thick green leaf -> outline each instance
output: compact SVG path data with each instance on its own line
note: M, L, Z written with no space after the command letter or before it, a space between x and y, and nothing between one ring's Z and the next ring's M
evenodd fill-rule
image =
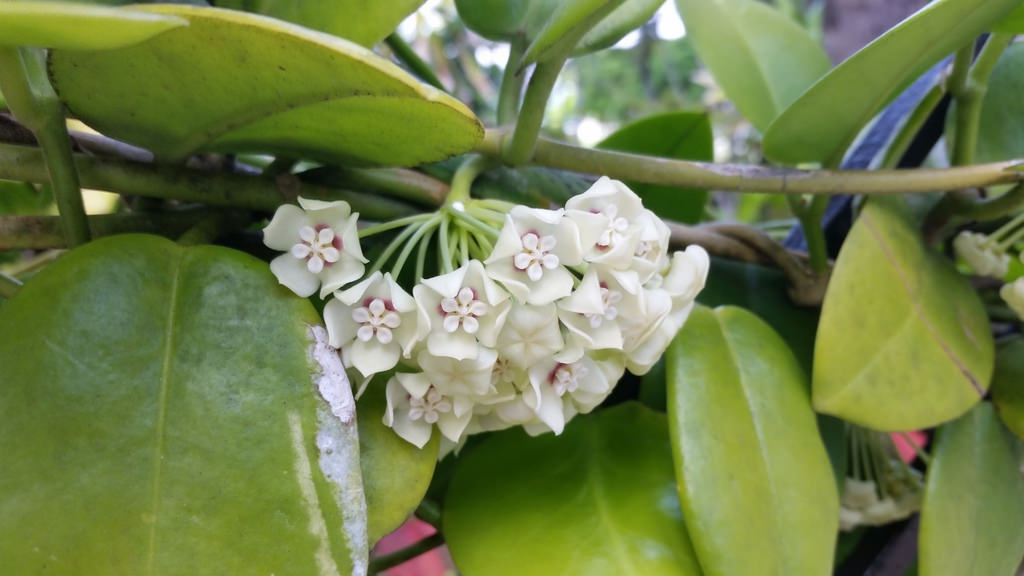
M925 248L902 199L874 197L866 205L841 249L825 298L816 341L813 381L814 408L873 429L893 431L929 428L959 416L980 400L989 385L994 363L994 346L986 312L975 291L949 261Z
M124 49L93 53L54 51L50 60L51 75L60 96L78 117L103 133L149 148L161 158L176 160L198 151L264 152L336 163L411 165L437 160L469 150L482 136L482 125L465 106L442 92L422 84L392 64L349 42L265 17L235 11L179 5L145 5L136 9L183 16L191 26L168 32L144 44Z
M838 494L830 463L817 429L803 373L791 351L770 327L748 311L733 307L712 309L697 307L668 350L669 420L680 500L695 550L706 575L761 574L765 575L830 574L838 524Z
M1018 337L1001 348L997 355L991 390L993 403L1006 426L1020 438L1024 440L1024 338Z
M401 438L390 428L384 425L382 419L386 409L385 383L376 378L357 403L360 447L360 455L368 513L368 537L371 545L401 525L414 511L425 495L437 463L439 435L435 434L422 450Z
M1024 122L1020 122L1024 115L1024 103L1021 95L1024 91L1024 45L1013 44L1006 49L993 71L983 101L978 129L978 138L975 158L976 162L991 162L1015 159L1024 156Z
M852 56L820 80L791 105L771 126L765 134L763 148L767 157L780 163L819 162L835 166L863 127L898 93L921 74L940 60L968 43L1020 4L1020 0L935 0Z
M1024 32L1024 4L1022 6L1013 11L992 27L992 32L1010 33L1019 34Z
M818 322L819 309L795 306L787 293L788 280L779 269L717 258L713 258L706 285L698 297L699 302L710 307L732 305L744 308L754 313L771 326L785 341L793 352L805 373L810 373L812 366L814 343Z
M695 112L674 112L651 116L624 126L597 145L598 148L687 160L708 161L713 160L713 141L710 123L707 114ZM689 223L695 223L701 220L708 195L706 190L684 189L627 182L629 186L642 198L645 206L663 218Z
M572 0L558 3L536 36L528 46L523 55L520 66L524 66L546 59L546 53L572 31L580 26L592 27L620 6L624 0ZM597 18L598 22L593 21Z
M230 249L209 246L188 248L151 236L127 235L98 240L66 255L33 278L0 311L0 363L4 368L4 385L0 397L0 494L0 564L11 574L349 574L365 573L366 517L354 420L341 399L347 381L334 375L340 364L311 305L280 287L264 262Z
M701 60L732 102L743 115L762 131L806 89L830 69L830 63L822 48L804 29L770 5L754 0L675 0L687 29L687 37L696 49Z
M640 27L653 17L665 0L625 0L620 6L590 30L576 47L574 54L586 54L610 47L616 43L630 32Z
M1024 532L1021 528L1024 517L1024 484L1012 438L1000 423L991 405L985 402L940 430L932 460L929 465L921 518L919 541L919 573L923 576L1013 575L1024 556Z
M421 5L423 0L228 0L216 2L219 7L260 13L344 38L368 47L378 43L395 30L399 23Z
M620 576L701 575L684 526L674 488L666 417L632 402L572 420L561 436L546 435L530 438L520 428L501 432L468 449L460 458L445 501L443 533L460 573L469 576L529 575L534 576L578 574Z
M619 5L588 32L575 48L575 55L589 53L611 46L632 30L646 22L665 0L455 0L459 15L469 28L486 38L497 41L520 42L525 46L531 46L531 55L523 60L528 64L560 38L567 31L595 12L611 2Z
M70 2L19 2L5 1L0 3L0 44L11 46L32 46L73 50L102 50L125 47L139 43L172 29L188 25L187 20L173 16Z

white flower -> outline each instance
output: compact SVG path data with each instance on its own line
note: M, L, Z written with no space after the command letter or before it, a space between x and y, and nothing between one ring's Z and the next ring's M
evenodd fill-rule
M569 420L578 413L589 413L606 398L624 371L622 360L610 355L600 358L585 355L574 360L562 359L537 364L531 368L530 374L533 396L526 392L526 401L533 406L540 421L556 434L560 434ZM533 433L541 430L537 427L533 427ZM531 428L526 426L529 433Z
M638 273L641 283L645 283L667 265L670 236L670 231L666 224L651 211L645 210L637 219L640 229L640 234L634 252L630 268Z
M537 363L549 359L564 346L555 305L534 306L527 304L514 304L508 315L504 326L498 338L497 347L501 356L509 361L516 368L527 369Z
M421 351L417 356L417 362L432 384L445 394L453 396L475 398L483 397L496 392L491 384L491 374L498 354L492 349L480 347L478 357L460 360L450 357L432 355L428 350Z
M392 428L404 439L420 448L429 441L433 427L437 426L445 437L455 443L459 442L472 416L471 403L465 399L444 395L432 385L428 378L423 373L396 373L388 382L386 387L387 409L383 419L384 424Z
M631 294L621 287L614 277L609 277L602 282L596 268L588 269L576 290L568 297L557 302L559 318L566 327L573 339L586 349L621 349L623 345L622 333L618 319L624 314L635 314L639 301L636 294Z
M602 177L585 192L570 199L566 204L566 215L579 226L585 261L614 269L625 269L631 266L641 233L640 215L645 212L639 197L620 181Z
M1001 288L1000 293L1001 298L1015 311L1020 318L1024 321L1024 276L1011 283L1006 284Z
M509 307L508 294L487 276L482 263L472 259L468 264L450 273L425 280L412 291L419 309L420 327L419 339L426 339L427 348L432 355L463 359L477 358L481 346L493 347Z
M573 275L564 267L579 265L582 261L578 228L572 221L564 217L564 211L541 210L517 206L510 211L493 251L485 262L488 274L501 284L519 300L538 305L547 304L567 295L573 290Z
M980 275L1002 278L1007 274L1010 259L1009 255L999 250L994 242L987 235L967 231L963 231L958 234L953 243L956 254L964 260L970 268Z
M644 290L644 305L643 314L637 317L638 321L629 323L624 329L624 340L628 343L625 350L628 370L637 375L646 374L662 355L671 341L682 327L692 308L697 295L704 286L710 264L709 256L700 246L692 245L683 252L674 253L669 270L660 283L660 288Z
M270 248L286 252L273 260L270 265L272 271L281 283L301 297L311 296L320 286L320 298L363 275L365 260L359 242L356 223L359 215L351 213L350 206L344 201L328 202L298 198L301 208L293 205L281 205L264 231L264 243Z
M335 298L328 302L324 310L324 318L332 347L342 349L346 364L353 366L365 377L394 368L402 354L408 358L417 339L417 307L415 301L389 275L376 272L368 278L344 291L335 293Z

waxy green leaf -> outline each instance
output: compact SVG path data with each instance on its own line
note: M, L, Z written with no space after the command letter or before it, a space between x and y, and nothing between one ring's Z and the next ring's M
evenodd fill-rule
M631 402L589 415L578 416L570 422L561 436L546 435L530 438L520 428L501 432L467 449L460 457L445 500L443 533L460 573L469 576L531 575L536 576L576 574L620 576L700 575L676 499L665 416Z
M870 428L891 431L930 428L959 416L980 400L989 386L994 360L994 345L985 310L973 288L949 261L925 247L902 199L873 197L865 206L841 249L825 298L816 340L813 380L814 408Z
M134 47L101 52L53 51L50 61L52 79L62 99L76 116L105 134L151 149L160 159L179 160L198 151L270 153L340 164L413 165L442 159L471 149L482 136L482 126L469 109L453 98L414 79L393 64L350 42L261 16L227 10L178 5L144 5L136 9L184 17L191 24Z
M992 27L992 32L1009 33L1017 34L1024 33L1024 4L1022 6L1013 11Z
M618 8L625 0L573 0L558 3L555 8L527 47L519 64L524 66L547 59L547 53L567 36L573 33L574 29L583 26L590 28L596 25L595 18L599 21L605 17L610 16L610 12Z
M592 52L611 46L632 30L640 26L650 19L664 0L455 0L459 15L469 28L488 39L519 43L524 47L531 46L531 54L521 62L511 64L518 65L535 61L537 56L561 38L564 33L611 2L618 5L588 32L576 46L574 54L578 55Z
M830 69L830 63L822 48L804 29L770 5L754 0L675 0L687 30L687 37L696 49L701 60L729 98L743 115L762 131L805 90Z
M1020 471L1013 438L1000 423L991 404L984 402L957 420L949 423L940 430L927 476L919 536L919 575L924 576L1010 575L1015 573L1024 555L1024 531L1020 528L1024 513L1024 477Z
M359 400L357 406L360 448L360 455L368 513L368 538L371 545L400 526L415 510L423 498L431 481L437 461L440 435L434 434L428 443L421 449L399 437L392 429L384 425L382 420L386 409L385 380L377 378L373 381Z
M693 545L706 575L759 574L830 574L838 522L838 495L832 469L817 429L803 373L789 348L771 328L751 313L736 307L709 308L697 307L668 349L667 362L669 424L680 499Z
M0 363L4 368L4 385L0 397L0 492L0 565L11 574L287 574L366 574L366 517L354 416L343 402L346 379L331 375L342 368L310 303L281 288L264 262L234 250L209 246L185 248L164 239L139 234L103 238L71 252L37 275L0 309Z
M1016 159L1024 156L1024 125L1019 121L1024 115L1024 100L1020 97L1024 90L1024 46L1017 44L1011 44L1002 55L992 73L982 104L978 128L978 138L975 153L975 163L991 162ZM952 127L952 114L948 125Z
M993 403L1004 423L1010 430L1020 438L1024 440L1024 338L1018 337L1000 348L996 357L994 374L992 380L991 394Z
M765 134L763 144L765 156L779 163L819 162L837 166L844 153L864 126L895 96L921 74L945 57L969 43L1020 4L1019 0L936 0L878 38L838 66L811 87L775 120Z
M5 1L0 3L0 44L10 46L28 46L74 50L105 50L137 44L172 29L189 25L188 21L175 16L71 2L54 2L44 1L22 2Z
M321 31L346 39L367 47L373 46L389 35L404 19L421 5L424 0L226 0L219 0L216 6L259 13Z
M713 161L713 140L709 119L705 113L691 112L674 112L647 117L622 127L599 144L597 148L687 160L702 161ZM706 190L688 189L626 182L643 200L644 206L663 218L688 223L696 223L701 220L708 195Z

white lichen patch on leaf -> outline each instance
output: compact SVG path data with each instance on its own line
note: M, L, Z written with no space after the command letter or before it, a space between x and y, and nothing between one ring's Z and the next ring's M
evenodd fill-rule
M329 345L329 337L325 328L318 326L309 326L309 334L311 338L310 354L319 370L313 374L313 383L323 402L318 402L316 444L319 451L319 467L325 478L334 488L335 503L341 511L344 536L350 554L353 576L366 576L368 569L369 547L367 523L367 508L360 463L358 428L355 416L355 404L350 383L337 351Z

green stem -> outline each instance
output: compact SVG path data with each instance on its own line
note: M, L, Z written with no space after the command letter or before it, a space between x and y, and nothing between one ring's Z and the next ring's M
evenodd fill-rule
M818 275L828 269L828 258L826 242L821 222L828 205L828 196L816 194L807 206L795 196L786 196L787 201L794 214L800 222L807 244L811 270Z
M882 168L895 168L906 153L913 141L945 94L943 87L937 83L924 97L910 115L888 148L882 163Z
M404 563L414 558L443 545L444 539L440 532L434 534L407 547L386 555L381 556L374 558L370 561L368 571L371 575L376 574Z
M425 237L419 244L417 255L415 273L415 283L418 284L423 280L427 252L429 245L429 237Z
M531 164L582 173L606 175L616 179L681 188L732 190L746 192L791 194L904 194L963 189L1024 181L1024 174L1018 170L1023 161L1018 160L951 168L931 168L888 170L810 170L780 169L746 165L702 163L580 147L541 138L538 142ZM499 157L502 131L489 131L476 149L478 153Z
M587 32L622 2L609 1L586 17L581 22L565 33L563 37L546 51L544 59L538 62L530 78L511 140L500 155L503 162L512 166L520 166L529 161L533 154L543 121L549 97L564 65L574 48ZM521 71L523 62L516 69Z
M428 237L446 217L442 214L438 214L433 218L423 223L409 239L405 244L402 249L392 268L391 276L397 279L400 275L409 256L423 238Z
M521 36L511 41L509 55L505 68L500 88L496 114L497 118L497 125L502 126L511 125L517 121L525 75L518 67L523 54L525 37Z
M12 298L15 294L22 286L22 282L15 278L2 273L0 273L0 298L8 299Z
M466 203L471 198L470 194L472 185L478 176L495 165L495 159L478 155L470 155L459 167L453 176L450 190L442 208L449 209L453 207L456 202Z
M439 531L441 528L442 518L441 506L436 502L429 499L424 499L417 507L414 514L417 518L429 524Z
M399 168L360 168L322 167L303 172L300 176L304 181L331 187L339 187L360 192L380 193L390 197L428 206L440 206L449 193L449 185L445 182L414 170Z
M443 91L446 89L434 72L432 67L425 62L397 33L393 33L385 39L385 42L398 60L405 64L413 73L427 83L436 88Z
M424 221L429 219L432 215L428 213L422 213L393 220L376 225L365 227L359 230L358 235L360 239L366 238L383 232L388 231L409 225L415 223Z
M977 143L982 105L987 88L988 80L1000 56L1012 40L1013 34L993 34L987 40L976 61L966 74L964 70L969 62L974 43L960 50L957 54L950 83L950 92L956 100L956 129L951 162L958 167L973 164Z
M440 225L440 231L438 243L439 247L441 263L441 268L443 273L447 273L454 270L453 264L453 260L448 239L449 233L450 216L445 213Z
M384 220L420 213L413 206L386 197L354 193L347 190L317 185L293 178L295 186L284 189L274 181L258 175L203 171L174 166L156 165L109 158L97 158L75 154L74 159L82 183L86 188L108 191L124 195L173 199L216 206L227 206L272 213L282 203L294 201L295 196L326 200L345 200L365 218ZM39 148L0 144L0 178L25 182L44 183L49 180L43 156Z
M131 232L157 234L173 238L178 236L196 224L210 213L207 209L188 209L178 211L154 213L138 212L88 216L89 224L96 237ZM61 218L54 216L0 216L0 250L38 250L67 247L69 243L64 235Z
M80 186L72 155L70 142L63 115L63 107L47 78L42 53L35 49L18 49L0 45L0 88L16 118L33 132L45 156L46 164L66 237L72 247L88 242L91 235L82 199Z
M425 222L409 225L394 238L377 258L375 262L365 274L367 277L382 269L383 266L406 241L411 236L424 226L428 224Z

